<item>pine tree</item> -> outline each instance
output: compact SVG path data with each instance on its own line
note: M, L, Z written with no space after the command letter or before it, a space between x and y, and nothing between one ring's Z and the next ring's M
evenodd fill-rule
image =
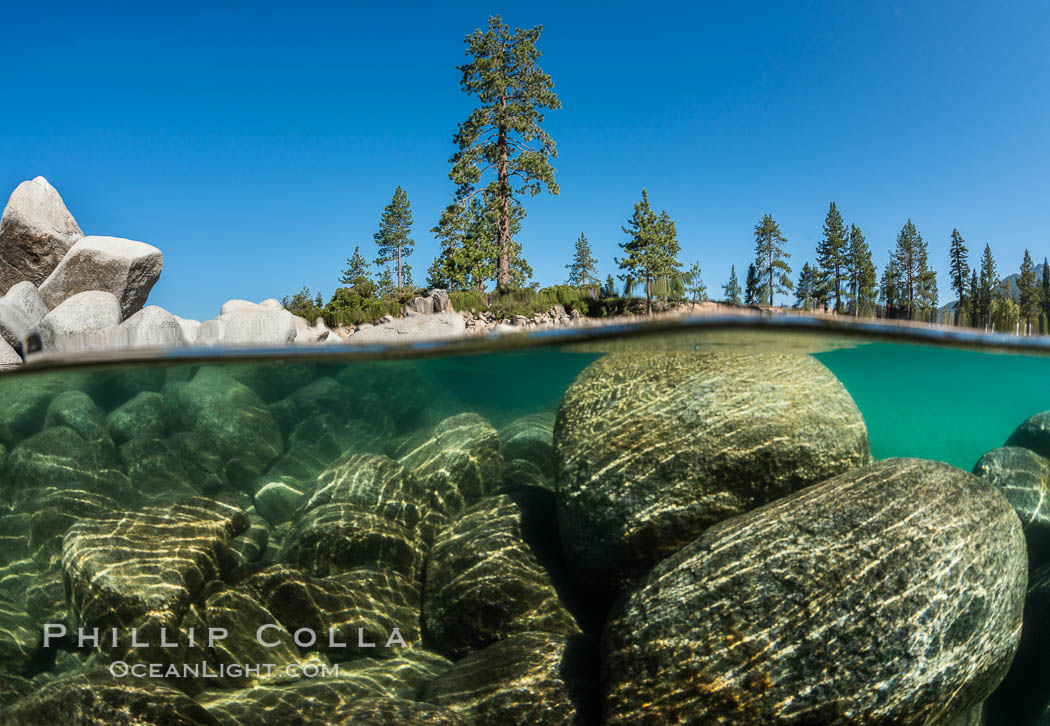
M603 297L610 298L616 297L616 285L612 274L609 274L606 279L602 292Z
M634 205L634 213L622 231L628 235L628 240L619 246L628 254L624 259L615 260L620 269L625 272L619 276L622 281L644 280L648 314L652 314L653 284L656 280L670 276L681 264L677 259L679 248L675 227L666 211L657 216L651 208L646 190L642 189L642 200Z
M689 270L682 274L682 280L685 285L684 290L691 298L693 307L699 302L703 302L708 300L707 291L702 279L702 272L699 261L695 261Z
M755 267L764 287L764 291L768 296L769 305L772 306L774 293L788 294L794 287L790 277L791 269L785 260L791 256L783 249L787 242L779 227L770 214L765 214L762 219L755 227Z
M1036 280L1035 267L1028 249L1025 249L1018 282L1020 316L1025 325L1025 333L1028 334L1034 326L1040 308L1039 291Z
M324 307L323 296L321 291L318 291L314 300L314 304L316 308L320 309Z
M758 304L761 300L763 287L760 280L756 266L752 263L750 264L747 272L745 284L744 303L748 305Z
M794 308L809 311L813 309L813 289L817 274L809 264L805 262L800 270L798 282L795 289L796 301Z
M369 265L360 251L359 246L355 246L353 255L347 259L347 266L342 273L340 278L340 282L345 285L354 285L359 278L367 278Z
M932 309L936 309L937 295L935 274L928 266L927 247L925 242L910 218L898 234L896 247L892 255L898 277L897 282L899 289L897 297L899 301L897 306L906 317L915 320L917 312L920 317L929 315Z
M569 271L567 284L575 286L598 285L597 270L597 261L591 254L591 249L586 236L582 232L576 241L573 261L565 266Z
M969 280L970 272L968 261L968 252L963 239L957 229L953 229L951 239L949 254L950 263L949 272L951 280L951 286L957 297L957 312L967 309L967 284ZM956 321L958 325L958 315Z
M735 271L735 265L731 265L731 274L728 282L722 286L723 292L725 297L725 301L734 304L741 304L741 289Z
M380 267L396 262L396 282L398 290L405 286L403 272L403 259L410 255L414 247L414 242L410 237L413 219L407 194L399 184L395 189L391 202L383 209L378 231L372 236L379 249L375 264Z
M885 308L887 317L897 317L899 314L899 284L900 276L895 259L891 256L884 269L880 284L880 300Z
M969 322L971 327L977 327L981 324L980 301L980 290L976 268L971 268L971 277L968 302L969 302Z
M978 291L979 300L978 307L978 315L976 319L981 326L992 325L992 303L998 289L1000 281L995 262L990 249L990 245L986 245L981 262Z
M390 267L384 267L376 281L377 293L381 298L391 295L396 290L393 276Z
M1044 258L1042 269L1040 295L1040 302L1042 311L1047 314L1048 319L1050 319L1050 266L1045 256Z
M849 235L846 270L849 288L850 304L851 311L854 316L859 316L864 310L867 315L875 303L877 280L877 271L872 260L871 252L858 225L852 224Z
M847 260L847 236L844 223L835 203L831 201L823 228L823 236L818 244L817 254L820 282L821 287L834 297L834 311L840 312L842 282L846 276Z
M479 105L459 127L454 139L458 149L451 159L450 179L457 185L455 206L462 206L484 189L497 211L497 285L501 290L512 285L512 242L515 207L520 208L519 197L526 193L534 197L544 187L555 196L559 191L549 159L557 157L554 141L540 126L544 119L543 110L561 108L551 78L538 67L539 51L536 47L543 26L511 30L498 15L490 17L487 30L478 29L466 38L468 63L457 68L462 72L461 87L466 93L478 97ZM487 173L492 178L485 187L476 187Z

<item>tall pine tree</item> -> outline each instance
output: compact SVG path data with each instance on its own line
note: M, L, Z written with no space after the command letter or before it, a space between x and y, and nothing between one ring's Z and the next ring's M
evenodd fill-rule
M898 234L896 247L892 255L897 275L898 294L898 308L907 318L928 317L932 309L936 309L937 295L935 275L928 265L927 247L925 242L910 218Z
M684 284L684 291L691 299L693 307L699 302L707 301L708 299L706 287L703 282L702 276L702 272L699 261L696 261L681 277Z
M834 312L841 312L841 286L846 275L847 259L847 235L844 223L835 203L831 201L823 228L823 236L817 246L817 259L821 287L834 297Z
M600 284L597 275L597 261L591 254L591 249L586 236L582 232L576 241L573 261L565 266L569 271L567 284L575 286L594 285Z
M855 317L862 314L870 315L876 297L877 271L872 260L871 251L858 225L852 224L850 230L846 265L850 302L850 310Z
M1000 282L995 261L989 246L987 243L982 257L978 288L978 325L983 326L991 326L992 303L999 289Z
M450 179L457 185L455 206L461 213L470 199L484 189L497 214L497 285L499 289L513 287L514 256L521 258L520 247L515 249L512 242L515 213L522 214L520 196L526 194L534 196L544 188L551 194L559 193L550 161L557 156L555 143L543 128L544 110L561 108L550 77L537 66L540 53L536 46L543 26L511 30L498 15L490 17L486 31L478 29L466 38L468 63L457 68L462 72L461 87L467 94L478 97L479 105L459 127L454 139L458 149L451 159ZM486 186L477 187L487 175L491 179Z
M762 219L755 227L755 266L759 277L763 282L769 305L772 306L774 293L788 294L794 287L790 278L791 268L785 260L791 256L783 249L787 242L778 225L770 214L765 214Z
M899 294L900 276L895 258L891 256L884 269L881 279L879 293L881 302L885 309L886 317L898 317L900 313L900 303Z
M977 272L977 268L971 268L971 273L968 302L969 304L969 319L970 327L978 327L981 325L980 310L980 291Z
M969 281L970 273L968 262L968 252L964 240L956 228L952 230L949 254L950 265L949 270L951 286L958 299L956 310L961 311L966 310L968 306L967 299L967 285ZM959 317L957 312L955 323L959 324Z
M396 285L399 290L404 286L403 259L410 255L414 247L414 241L410 236L413 219L407 194L399 184L395 189L391 202L384 208L378 230L373 237L378 247L378 255L375 261L376 266L382 267L396 262Z
M731 265L731 273L728 282L722 286L725 301L734 304L741 304L741 290L735 270L735 265Z
M1042 311L1050 318L1050 266L1045 256L1042 267L1040 294L1040 302Z
M1028 249L1025 249L1018 282L1020 315L1025 325L1025 334L1030 333L1036 323L1040 309L1039 290L1036 278L1035 267Z
M638 280L644 280L648 314L652 314L653 285L656 280L669 277L682 265L676 258L680 250L675 227L665 210L659 216L653 211L648 200L647 191L643 188L641 201L634 205L634 213L622 230L629 238L619 246L628 254L625 258L615 260L620 269L624 271L619 278L629 283Z

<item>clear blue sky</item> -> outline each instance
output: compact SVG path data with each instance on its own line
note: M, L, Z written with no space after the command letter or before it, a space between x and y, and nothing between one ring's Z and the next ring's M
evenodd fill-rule
M20 180L43 174L57 187L86 233L125 236L161 247L166 267L150 301L183 316L213 317L225 299L279 297L306 285L329 296L355 243L373 256L372 232L396 185L404 185L413 205L417 246L412 262L419 281L438 248L429 231L454 189L447 177L453 134L473 102L458 89L464 36L498 12L513 26L543 25L541 66L553 77L563 108L547 115L546 127L558 144L557 177L562 194L531 199L520 241L540 283L560 282L576 235L587 233L604 274L613 271L623 226L642 188L676 220L685 261L700 260L709 291L717 297L733 263L741 276L752 256L752 228L764 212L773 213L788 238L794 271L813 256L829 200L835 200L846 219L862 226L881 270L900 226L910 217L928 241L944 303L950 298L946 274L949 233L958 226L973 252L990 243L1003 271L1015 271L1026 246L1040 259L1050 251L1044 218L1050 191L1050 2L1029 2L521 3L333 3L148 4L14 3L5 8L0 85L0 189L5 197Z

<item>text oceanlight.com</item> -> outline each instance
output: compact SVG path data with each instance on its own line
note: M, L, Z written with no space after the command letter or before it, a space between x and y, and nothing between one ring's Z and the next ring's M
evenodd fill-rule
M131 664L124 661L113 661L109 667L110 674L117 678L130 676L142 678L268 678L280 673L295 678L305 678L339 676L339 664L330 665L321 663L290 664L281 666L275 663L255 664L216 664L205 662L186 664L135 663Z

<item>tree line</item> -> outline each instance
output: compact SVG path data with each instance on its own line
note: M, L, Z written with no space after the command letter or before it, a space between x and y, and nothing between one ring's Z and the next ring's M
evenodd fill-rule
M461 90L476 99L476 106L457 128L448 177L455 187L450 201L431 230L441 247L427 270L426 286L482 294L492 285L496 297L539 286L529 282L533 272L516 240L525 218L525 200L544 191L555 196L559 191L552 160L558 158L555 142L543 127L545 111L561 108L551 77L538 66L541 28L511 29L497 16L465 38L467 62L459 66ZM734 264L727 282L721 286L725 302L773 305L775 295L795 295L794 308L857 316L876 316L938 322L939 314L936 275L929 262L927 243L910 219L902 226L880 278L870 248L858 224L845 222L834 201L830 203L813 263L805 261L794 279L786 239L771 213L763 215L754 228L754 253L741 287ZM416 292L410 259L414 250L412 208L406 191L399 185L382 213L373 240L376 254L371 264L357 245L340 276L340 286L328 301L304 288L284 304L305 317L323 316L338 323L357 322L399 311L402 303ZM699 262L684 268L675 224L666 210L655 211L644 188L623 230L622 256L614 258L625 299L644 292L646 313L662 302L708 299ZM1027 249L1021 266L1019 302L1013 301L1008 284L999 278L988 245L977 267L970 269L966 244L956 229L950 239L950 280L958 301L949 323L1009 331L1023 323L1026 331L1046 331L1050 297L1045 259L1041 286L1036 284L1034 267ZM616 281L611 274L601 283L587 236L579 234L565 284L602 298L618 297Z

